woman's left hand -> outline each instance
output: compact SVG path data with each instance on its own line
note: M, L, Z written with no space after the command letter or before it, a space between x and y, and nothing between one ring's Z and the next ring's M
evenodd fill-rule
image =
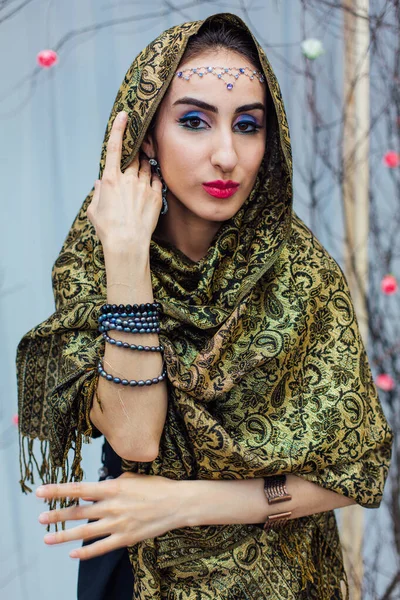
M93 483L76 483L50 484L38 487L35 494L41 498L77 498L94 502L89 505L74 506L42 513L39 517L39 521L44 524L75 520L87 519L96 521L54 533L45 534L44 541L48 544L56 544L78 540L88 540L100 537L109 536L101 540L69 552L71 557L83 560L102 555L115 549L133 545L140 541L162 535L167 531L184 526L181 516L182 497L178 481L159 476L142 475L126 472L117 478Z

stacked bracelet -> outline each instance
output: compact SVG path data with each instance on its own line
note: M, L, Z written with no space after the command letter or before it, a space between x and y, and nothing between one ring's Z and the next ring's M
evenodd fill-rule
M157 321L141 321L125 320L113 318L109 318L101 322L99 326L99 331L102 332L111 330L122 331L130 333L142 334L143 333L160 333L160 323Z
M102 365L102 361L99 361L98 366L98 371L100 375L105 378L109 381L117 384L121 384L124 386L129 386L133 387L137 386L141 387L156 384L164 380L167 374L164 368L161 375L155 378L144 380L132 380L122 379L118 377L115 377L110 374L106 373Z
M158 313L161 309L161 304L157 302L153 303L126 305L106 304L101 307L101 313L104 314L106 313L119 314L127 312L138 312L143 313L149 311L154 311Z
M106 304L101 307L98 319L99 324L98 329L103 335L105 341L120 348L148 352L163 352L164 349L162 345L154 346L136 345L120 340L116 340L108 336L107 331L113 330L126 332L134 334L159 333L160 328L159 314L162 306L156 302L152 303L127 305ZM98 373L107 380L113 383L125 386L140 387L156 384L162 381L166 378L167 374L165 367L160 375L151 379L143 380L129 380L114 376L106 372L103 367L102 361L98 362Z
M129 344L128 342L124 342L120 340L116 340L108 336L106 332L103 332L103 336L106 341L107 342L118 347L122 347L128 349L140 351L155 352L163 352L164 349L162 345L156 346L145 346L141 345Z
M147 304L121 305L115 305L106 304L101 307L101 313L98 319L100 332L104 332L110 330L114 330L137 334L148 333L160 333L160 327L159 315L160 307L160 303L145 303Z
M273 504L291 500L292 496L288 493L285 485L286 483L286 475L275 475L268 477L264 477L264 491L269 504ZM264 525L264 530L268 531L274 525L281 527L291 516L291 511L287 511L268 516Z

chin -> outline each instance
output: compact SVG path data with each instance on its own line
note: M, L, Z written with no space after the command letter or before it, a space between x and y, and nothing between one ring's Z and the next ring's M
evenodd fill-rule
M201 218L207 221L216 222L223 222L232 218L240 209L246 200L238 202L237 198L234 202L233 198L229 199L219 199L213 198L210 203L203 202L201 206L202 210L200 211L196 211L196 206L193 207L193 212Z
M234 210L222 210L217 212L214 208L214 210L207 211L207 213L202 214L197 216L199 216L206 221L218 223L218 222L222 223L228 220L233 217L236 213L238 209Z

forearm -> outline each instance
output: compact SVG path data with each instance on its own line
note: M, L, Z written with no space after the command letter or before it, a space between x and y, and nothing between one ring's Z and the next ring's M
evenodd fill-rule
M165 422L167 407L167 388L165 380L150 386L136 387L124 386L110 382L101 377L96 390L100 403L93 399L90 418L95 427L104 434L110 444L119 455L126 459L144 462L152 460L158 455L158 446ZM149 253L137 252L122 253L105 255L107 282L107 304L136 304L154 302L150 274ZM130 380L142 380L151 379L161 374L163 366L162 354L158 352L133 351L106 343L103 361L104 370L112 375ZM160 343L158 334L133 334L114 330L108 334L114 339L145 346L158 346Z
M356 504L354 500L324 488L292 474L286 474L286 488L292 499L281 503L269 505L263 489L264 483L263 478L240 480L193 480L181 482L182 513L183 526L211 525L216 524L248 524L265 522L267 516L283 512L292 511L291 518L297 518L334 509Z

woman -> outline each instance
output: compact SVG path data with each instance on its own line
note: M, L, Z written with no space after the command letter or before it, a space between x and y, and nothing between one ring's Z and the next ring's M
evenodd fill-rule
M35 492L60 510L44 513L40 522L51 523L88 519L90 523L58 532L47 543L85 540L75 554L84 564L89 558L99 560L98 579L113 566L91 598L175 599L342 598L341 581L346 582L334 509L356 503L371 508L379 507L390 461L392 437L376 393L346 283L338 266L292 210L292 168L289 132L279 87L264 52L241 19L231 14L221 14L166 30L134 60L117 95L104 139L99 178L76 218L52 271L57 312L22 338L17 354L22 458L22 486L33 479L33 438L40 438L43 460L38 469L44 483L53 483ZM122 476L115 466L110 480L82 484L81 437L102 434L121 461ZM132 321L117 325L119 312L147 322L145 333ZM119 561L128 555L132 580ZM67 453L72 447L75 456L68 470ZM76 498L93 502L75 507Z

